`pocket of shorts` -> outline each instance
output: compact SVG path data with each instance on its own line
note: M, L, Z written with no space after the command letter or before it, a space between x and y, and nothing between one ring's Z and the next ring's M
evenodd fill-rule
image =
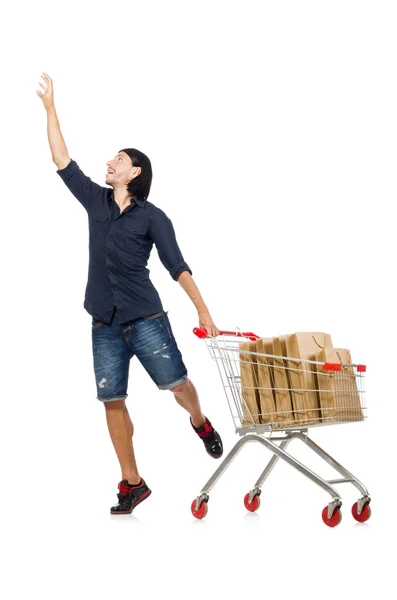
M167 312L162 314L162 316L165 326L170 337L173 338L173 335L170 329L170 328L168 320L168 315L167 317L168 312L167 310Z
M92 318L92 329L94 329L99 328L104 323L94 318Z

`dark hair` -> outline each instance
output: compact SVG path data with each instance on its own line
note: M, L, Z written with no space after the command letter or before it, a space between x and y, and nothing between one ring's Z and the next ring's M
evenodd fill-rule
M141 199L142 200L146 200L149 196L152 180L152 169L150 160L145 154L138 150L133 148L127 148L119 151L128 154L132 161L132 165L141 168L141 173L130 181L127 186L128 193Z

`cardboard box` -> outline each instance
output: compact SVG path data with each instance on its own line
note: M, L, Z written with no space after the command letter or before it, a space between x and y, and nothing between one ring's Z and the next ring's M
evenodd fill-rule
M269 362L270 359L264 356L257 355L257 363L259 387L259 397L261 413L261 420L262 424L269 423L275 423L279 420L279 416L276 411L276 404L275 399L273 369ZM257 352L265 354L273 354L272 349L272 338L261 338L256 341Z
M292 399L295 421L301 425L312 425L321 422L321 410L317 385L316 372L315 365L298 361L288 360L289 376L292 390ZM310 360L316 360L315 356L318 351L328 347L332 348L332 340L329 334L317 332L298 332L291 335L287 335L285 341L284 355L292 358Z
M272 354L281 358L272 359L274 381L275 385L275 393L276 407L278 415L278 422L277 427L281 428L295 426L295 421L293 411L292 399L290 391L290 382L287 373L288 373L285 362L282 357L282 351L279 337L274 337L272 341L272 352L267 352L268 354Z
M317 373L319 396L323 422L336 422L359 421L364 420L357 384L356 376L353 367L346 366L353 363L348 349L325 348L315 354L315 360L330 363L336 363L344 365L341 371L326 371L322 369L321 365L317 365Z
M243 421L242 425L252 425L251 415L255 424L261 424L260 414L261 412L259 392L258 375L256 361L256 357L249 354L243 351L256 352L256 341L244 342L239 345L240 370L241 382L242 403Z

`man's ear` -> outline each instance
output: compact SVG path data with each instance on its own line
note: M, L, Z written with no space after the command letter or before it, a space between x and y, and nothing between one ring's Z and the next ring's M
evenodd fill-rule
M139 176L141 173L141 167L134 167L135 171L136 169L135 177Z

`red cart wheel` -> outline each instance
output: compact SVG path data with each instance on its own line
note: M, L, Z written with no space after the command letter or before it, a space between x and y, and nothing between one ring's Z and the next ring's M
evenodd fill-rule
M191 507L191 511L194 517L198 519L201 519L205 517L208 511L207 501L202 501L197 511L196 506L196 499L192 502Z
M360 514L358 514L358 504L357 502L353 504L352 509L352 514L355 520L362 523L366 521L370 518L371 514L371 509L369 505L367 504L364 505Z
M322 518L325 524L330 527L334 527L340 524L340 523L342 519L342 514L339 508L335 509L331 518L328 518L328 506L327 506L323 509L322 514Z
M247 510L251 512L255 512L260 506L260 499L259 495L255 495L253 499L251 504L249 504L249 493L247 493L244 498L244 504Z

